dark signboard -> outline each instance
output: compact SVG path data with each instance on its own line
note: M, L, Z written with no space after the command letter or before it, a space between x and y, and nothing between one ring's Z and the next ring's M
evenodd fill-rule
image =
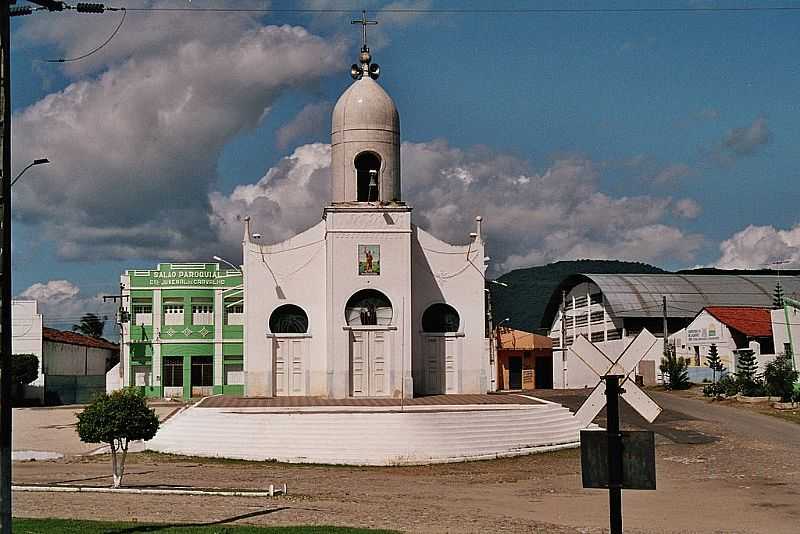
M650 431L622 431L622 489L656 490L656 478L654 432ZM606 432L601 430L582 430L580 434L581 448L581 461L583 488L608 489L608 436Z

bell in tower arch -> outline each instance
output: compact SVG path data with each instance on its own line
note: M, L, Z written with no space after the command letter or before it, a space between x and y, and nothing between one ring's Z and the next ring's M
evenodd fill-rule
M354 162L357 181L357 202L373 202L380 200L379 182L379 176L381 168L381 160L380 156L372 152L366 151L357 155Z

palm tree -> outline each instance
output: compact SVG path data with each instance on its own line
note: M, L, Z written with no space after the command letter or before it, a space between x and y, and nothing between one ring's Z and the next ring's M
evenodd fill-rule
M73 325L72 330L94 338L101 338L103 334L105 322L107 320L107 316L103 316L101 317L93 313L87 313L82 316L79 324Z

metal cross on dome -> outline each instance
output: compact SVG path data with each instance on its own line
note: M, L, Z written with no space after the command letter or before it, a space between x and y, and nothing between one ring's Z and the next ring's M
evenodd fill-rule
M367 45L367 25L377 25L379 21L374 21L368 20L366 14L366 10L362 10L362 19L356 19L351 21L351 24L362 24L362 52L370 51Z
M620 376L620 386L624 385L623 399L649 422L653 422L662 410L657 404L628 377L635 369L638 364L656 343L658 339L651 333L645 329L634 338L617 358L612 358L607 355L582 335L577 338L569 350L601 378L610 375ZM601 380L575 414L576 418L584 428L590 424L606 404L606 385L604 380Z

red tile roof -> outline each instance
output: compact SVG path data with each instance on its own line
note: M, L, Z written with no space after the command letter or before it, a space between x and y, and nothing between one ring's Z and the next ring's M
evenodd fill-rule
M119 350L119 346L102 338L95 338L71 331L62 331L50 328L44 327L42 331L43 336L43 340L61 343L111 350Z
M704 309L722 323L731 328L749 337L772 337L772 329L770 309L766 308L746 307L733 307L711 306Z

